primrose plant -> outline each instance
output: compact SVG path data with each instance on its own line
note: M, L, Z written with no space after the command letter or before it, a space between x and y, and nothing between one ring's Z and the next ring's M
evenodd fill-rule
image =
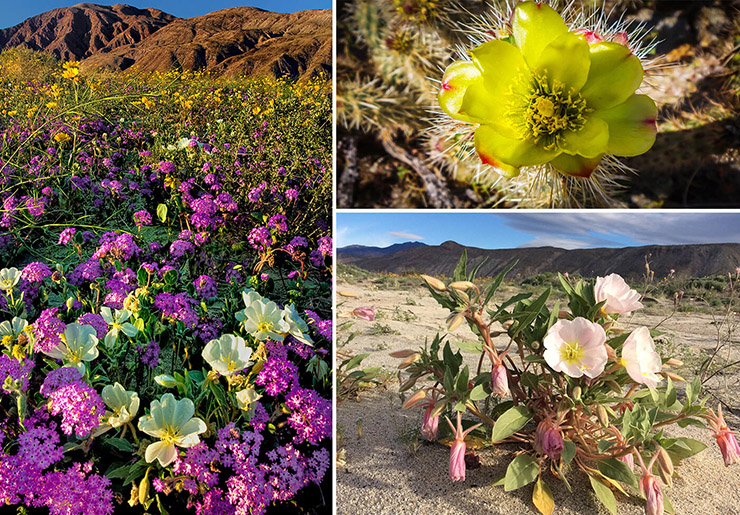
M642 308L640 295L615 274L588 282L559 276L567 297L567 309L557 301L549 308L550 287L539 295L520 293L497 305L491 301L513 263L483 288L472 281L483 262L467 275L467 257L464 252L450 285L430 276L422 276L434 298L451 312L447 320L450 332L466 322L478 340L473 344L455 344L480 353L473 372L460 352L438 335L420 351L400 351L393 356L405 359L400 367L410 374L401 387L401 392L417 388L403 407L424 409L421 435L432 442L440 439L440 426L452 428L451 449L449 470L451 481L465 481L466 457L472 447L517 444L516 457L511 461L504 476L494 485L503 485L506 491L516 490L534 482L533 503L542 514L552 514L554 499L545 479L548 470L570 490L568 471L578 468L588 475L593 491L610 512L616 513L615 490L626 495L643 494L648 515L673 511L665 492L682 461L707 447L692 438L669 436L664 429L671 425L707 427L713 431L727 466L740 462L736 433L729 430L719 407L716 413L699 400L701 386L698 378L685 386L685 399L679 400L675 383L685 381L669 369L681 363L658 355L652 337L658 333L642 326L630 332L616 328L619 316ZM439 425L439 416L452 413L445 424Z

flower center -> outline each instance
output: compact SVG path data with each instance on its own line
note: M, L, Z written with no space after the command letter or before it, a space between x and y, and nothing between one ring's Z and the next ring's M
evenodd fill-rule
M587 108L586 101L579 93L574 93L561 82L556 80L548 80L546 72L539 71L526 78L520 77L511 92L515 94L510 113L512 124L518 128L522 138L526 139L549 150L556 150L564 133L569 132L576 132L581 130L586 121L584 115L591 111Z
M568 364L568 365L579 362L583 359L585 353L583 348L579 344L577 340L573 342L564 342L564 345L560 349L560 359Z
M257 332L269 332L273 330L274 326L273 322L267 321L262 321L258 324L257 328Z
M165 425L165 434L161 438L161 440L167 443L171 444L175 443L179 436L178 431L173 427L169 425Z

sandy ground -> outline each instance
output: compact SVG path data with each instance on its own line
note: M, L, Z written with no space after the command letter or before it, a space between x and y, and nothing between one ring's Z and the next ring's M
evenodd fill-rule
M537 513L531 502L532 484L512 493L490 485L504 474L515 448L509 445L480 451L481 467L467 472L466 482L452 483L448 477L449 449L441 444L423 444L414 450L407 435L420 424L421 413L416 410L402 411L397 379L389 380L387 388L362 392L358 399L350 399L340 403L337 409L338 448L344 448L345 465L337 469L337 513L409 514L424 513L474 514ZM339 328L343 320L342 315L359 306L374 306L378 318L374 323L355 319L352 326L338 333L339 352L371 353L362 366L383 366L393 373L400 361L388 355L395 350L420 347L438 331L444 335L444 320L448 312L437 304L423 288L416 288L406 291L380 289L370 281L348 284L340 279L336 290L354 293L357 297L338 297ZM691 427L683 429L676 427L669 430L670 436L686 436L705 442L709 449L683 462L672 489L663 488L678 514L719 515L740 514L740 466L725 468L719 450L709 431ZM545 479L554 493L557 514L608 514L592 492L585 475L571 471L569 477L574 489L572 493L550 475ZM678 314L660 325L668 340L679 346L712 347L717 336L711 315ZM627 328L642 325L652 327L664 318L660 307L653 307L643 314L620 320L620 326ZM619 514L644 514L643 501L617 494ZM465 326L451 333L451 340L473 341L474 337ZM377 324L387 326L397 334L369 334ZM477 355L463 353L471 368L477 364ZM728 416L728 423L735 429L740 429L740 418ZM349 344L341 346L351 332L358 333Z

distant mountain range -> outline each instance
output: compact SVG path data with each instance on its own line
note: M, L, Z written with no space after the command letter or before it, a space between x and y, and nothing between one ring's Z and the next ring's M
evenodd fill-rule
M604 276L611 273L617 273L628 279L634 280L644 276L646 256L657 279L667 276L673 268L677 277L704 277L735 272L736 267L740 265L740 243L665 246L656 245L615 249L607 248L567 250L553 247L523 248L490 250L473 247L467 247L449 241L437 246L429 246L416 242L395 245L384 249L356 246L341 248L337 251L338 263L349 264L374 272L411 273L451 276L463 250L467 248L469 268L487 258L477 275L482 277L494 275L514 261L519 261L509 276L523 278L550 272L577 273L585 277Z
M207 70L220 75L279 76L305 77L321 73L331 74L332 13L329 9L282 14L251 7L235 7L188 19L181 19L156 9L143 9L121 4L110 6L82 3L71 7L55 9L28 19L16 26L0 30L0 50L16 47L23 47L52 54L62 61L76 60L82 62L83 68L122 70L135 66L142 71Z

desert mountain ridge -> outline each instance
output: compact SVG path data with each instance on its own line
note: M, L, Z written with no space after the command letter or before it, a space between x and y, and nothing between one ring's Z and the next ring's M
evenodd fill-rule
M124 4L105 6L88 3L82 3L69 7L55 9L30 18L15 26L0 30L0 50L22 47L51 54L62 61L80 60L84 69L124 70L134 66L143 72L175 70L204 70L223 76L273 76L308 77L322 73L331 75L331 51L332 21L331 10L311 10L285 14L271 12L253 7L234 7L187 19L179 18L157 9L139 8Z
M673 269L676 277L705 277L730 273L735 274L736 267L740 266L740 243L677 245L650 245L637 247L581 249L568 250L554 247L543 247L504 249L484 249L461 245L451 240L440 245L432 246L422 244L386 253L376 248L353 246L348 253L345 247L337 249L337 263L353 265L373 272L410 273L451 276L463 250L467 250L469 270L486 258L478 273L478 277L493 276L514 261L519 261L508 276L522 279L545 273L567 272L587 277L605 276L613 272L633 281L644 276L646 257L657 280L668 276Z

